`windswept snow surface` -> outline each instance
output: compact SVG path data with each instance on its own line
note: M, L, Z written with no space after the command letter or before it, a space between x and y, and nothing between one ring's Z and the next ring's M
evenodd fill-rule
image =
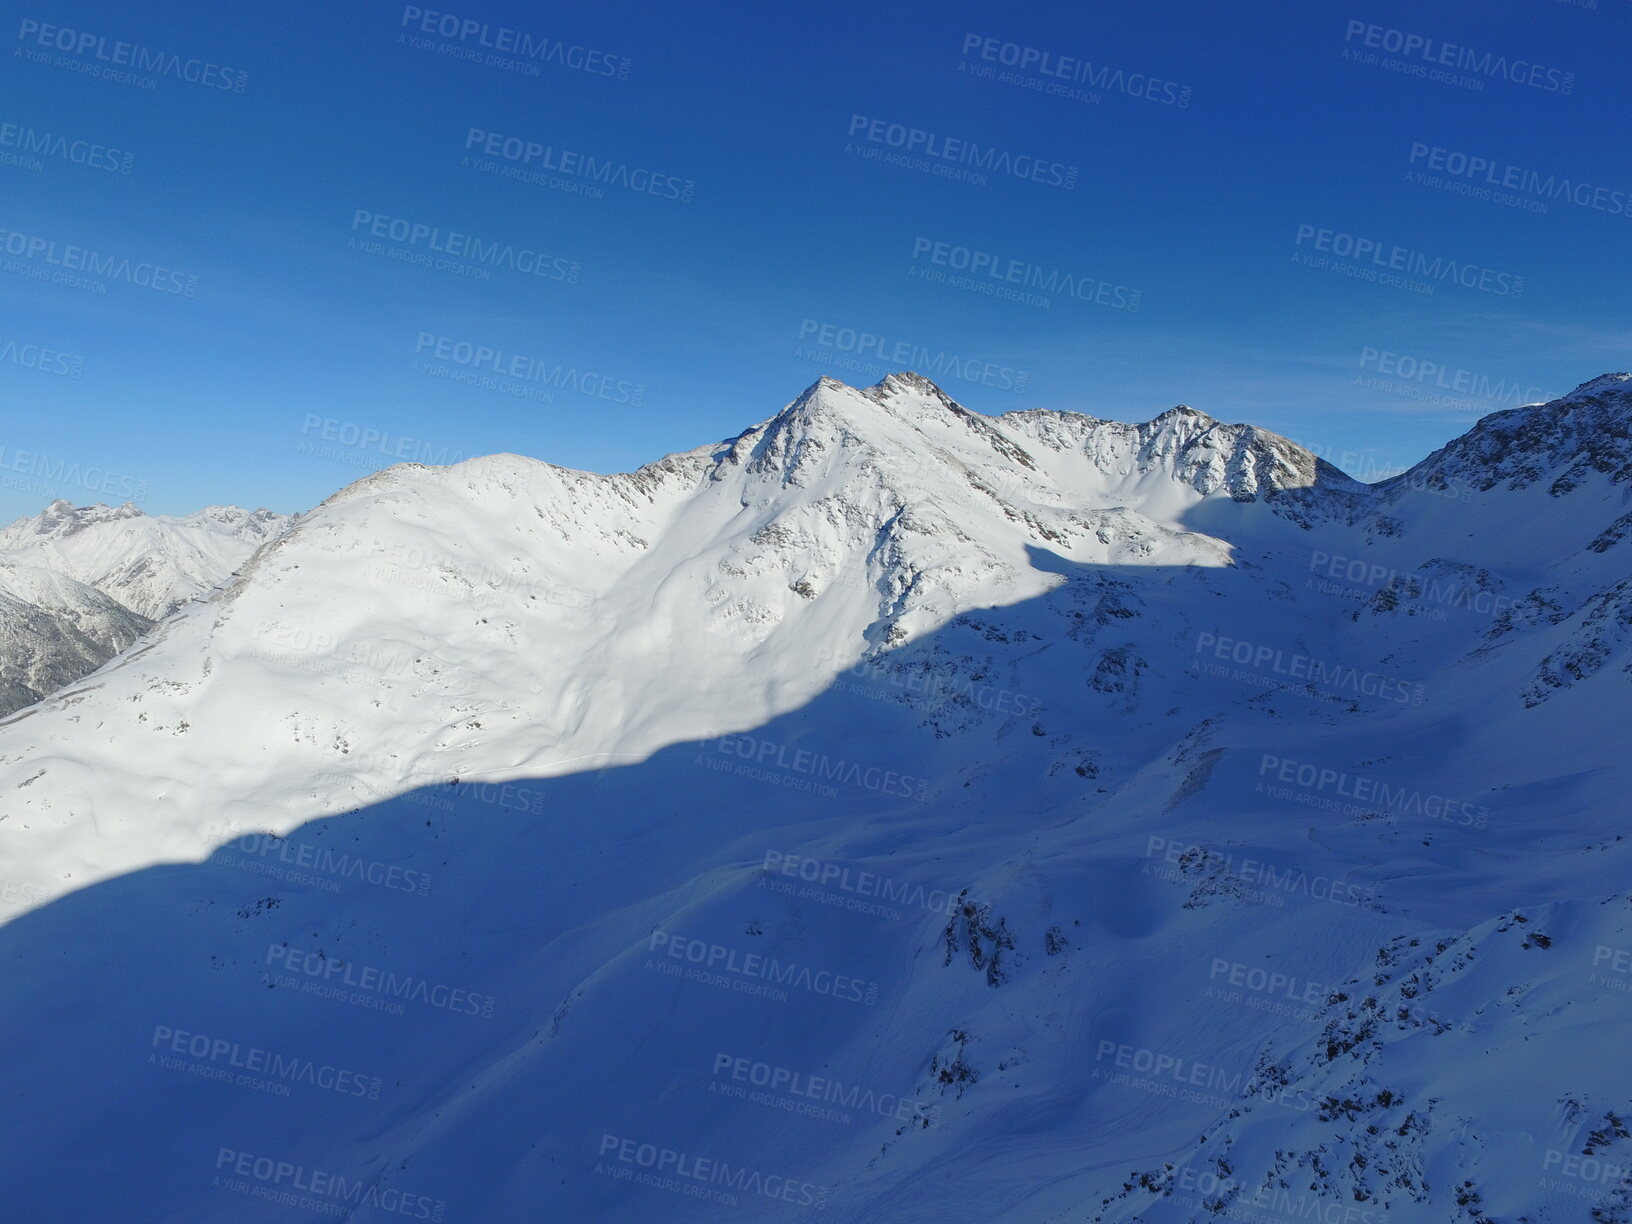
M29 1220L826 1220L837 1221L1566 1220L1632 1218L1632 900L1625 824L1632 627L1632 375L1606 375L1553 403L1495 414L1400 478L1365 487L1276 435L1179 407L1141 426L1041 410L981 417L904 373L861 391L824 379L759 427L625 475L595 476L512 455L383 471L340 491L100 671L0 723L0 1033L11 1125L0 1156L8 1209Z

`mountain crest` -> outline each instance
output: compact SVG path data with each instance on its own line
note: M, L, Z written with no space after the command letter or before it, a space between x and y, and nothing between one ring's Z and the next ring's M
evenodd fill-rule
M1151 424L1155 424L1170 420L1175 421L1194 421L1200 423L1217 424L1217 420L1206 413L1184 404L1179 404L1165 411L1152 420Z
M937 400L948 407L960 407L938 385L928 378L912 371L889 373L873 386L862 390L862 394L879 402L884 402L894 397L906 394L914 394Z
M1552 496L1561 496L1593 479L1595 475L1617 485L1632 483L1632 373L1607 373L1583 383L1568 394L1548 402L1502 410L1481 418L1472 428L1407 471L1378 486L1398 496L1409 489L1462 487L1485 492L1500 485L1516 490L1545 482Z
M95 524L114 522L134 518L145 517L144 512L131 501L116 507L100 504L77 507L65 499L53 500L35 519L22 519L13 524L14 528L29 522L34 524L33 535L61 538L74 534Z
M1606 373L1579 385L1562 398L1569 399L1584 396L1589 396L1611 391L1632 392L1632 373L1624 372Z

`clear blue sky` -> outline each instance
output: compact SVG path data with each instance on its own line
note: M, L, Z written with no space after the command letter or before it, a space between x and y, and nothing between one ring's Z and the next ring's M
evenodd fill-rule
M49 496L112 501L141 484L147 510L177 514L214 502L303 510L387 457L343 442L374 430L387 450L426 457L508 451L608 472L727 436L771 414L823 372L865 384L882 368L958 363L945 389L978 412L1042 406L1143 421L1178 402L1287 433L1368 478L1413 462L1487 412L1632 365L1632 181L1621 136L1632 107L1629 0L1312 4L1185 1L863 4L426 4L122 5L42 1L5 7L0 135L0 521L36 512ZM532 274L461 252L488 280L410 264L436 230L514 249ZM69 246L117 260L91 289L39 280L79 258ZM478 347L502 353L496 388L458 382ZM612 168L601 199L549 184L584 185L586 158ZM930 172L960 168L970 145L988 162L983 183ZM919 166L876 158L917 128ZM1333 269L1352 239L1379 244L1349 274ZM156 265L194 297L136 285ZM1434 291L1382 283L1380 258ZM980 257L975 289L916 275L951 277ZM418 241L392 242L389 219L426 227ZM157 88L105 78L125 60ZM537 74L465 58L485 54L530 63ZM998 79L1007 71L1080 97ZM542 185L499 176L505 166L540 175ZM882 338L868 354L845 328ZM1010 301L979 285L1047 298ZM352 247L380 224L379 249Z

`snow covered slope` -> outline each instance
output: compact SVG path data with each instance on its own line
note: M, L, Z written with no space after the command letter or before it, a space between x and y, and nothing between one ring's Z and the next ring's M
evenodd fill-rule
M1627 470L1614 451L1632 426L1632 380L1606 375L1558 402L1496 415L1394 482L1363 487L1278 436L1180 408L1137 427L1055 412L976 416L915 375L859 391L824 379L759 427L625 475L594 476L511 455L378 472L335 495L107 668L0 723L0 892L15 915L0 931L0 1037L32 1054L0 1070L21 1122L0 1151L0 1183L27 1218L535 1220L1088 1221L1480 1219L1625 1219L1632 931L1624 800L1632 772L1615 742L1628 717Z

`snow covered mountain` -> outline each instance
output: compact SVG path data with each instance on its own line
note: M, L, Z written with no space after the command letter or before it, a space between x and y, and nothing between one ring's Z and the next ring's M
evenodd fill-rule
M77 507L59 498L34 518L22 518L0 529L0 555L17 562L37 565L97 589L149 620L160 620L234 571L259 546L285 530L290 518L264 509L250 511L228 506L212 506L187 516L150 516L131 503L116 507L101 505Z
M627 474L599 477L512 455L386 470L343 489L97 674L0 723L0 887L15 916L1 930L0 1035L31 1057L4 1063L0 1088L24 1118L0 1151L0 1182L25 1217L274 1221L312 1210L359 1220L677 1219L962 1221L1555 1220L1630 1218L1632 907L1623 814L1632 768L1612 745L1629 714L1632 375L1606 375L1556 402L1497 414L1397 479L1365 487L1276 435L1179 407L1141 426L1040 410L981 417L909 373L860 391L824 378L761 426Z
M6 613L0 625L0 714L10 713L95 670L176 608L224 579L258 547L285 528L289 519L268 511L214 506L187 517L150 517L133 505L77 507L58 499L37 517L20 519L0 530L0 605Z
M92 587L40 568L0 559L0 714L8 713L39 700L42 696L94 670L147 631L152 622Z

